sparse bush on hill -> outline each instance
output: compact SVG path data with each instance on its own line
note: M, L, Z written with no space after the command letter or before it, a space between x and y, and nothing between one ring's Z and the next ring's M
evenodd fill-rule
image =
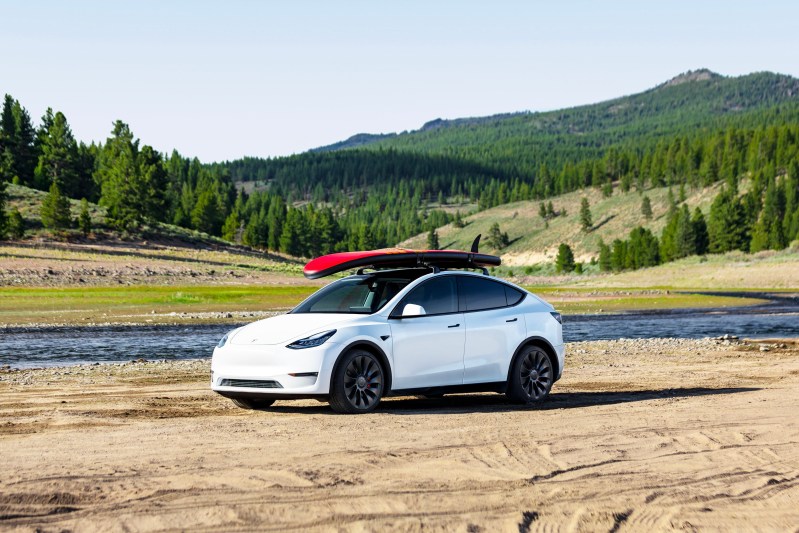
M24 220L21 214L17 208L13 208L8 215L8 235L14 239L20 239L24 236L25 228ZM2 234L1 230L0 234Z

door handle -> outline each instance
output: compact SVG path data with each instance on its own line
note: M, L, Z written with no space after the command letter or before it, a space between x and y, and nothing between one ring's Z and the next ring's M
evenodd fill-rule
M455 328L460 326L460 325L458 322L457 324L447 326L449 327L447 328Z
M517 318L512 318L514 319L509 319L505 321L509 323L513 322L516 322L517 320Z

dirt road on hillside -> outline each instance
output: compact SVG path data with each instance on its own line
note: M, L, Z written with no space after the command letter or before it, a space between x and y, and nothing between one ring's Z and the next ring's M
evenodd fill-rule
M0 530L83 531L244 531L251 530L462 531L795 530L799 527L799 350L792 346L767 348L726 342L649 340L569 344L566 372L542 409L520 409L494 394L454 396L439 400L387 399L374 415L338 416L317 401L281 402L268 412L243 411L207 390L208 361L134 364L0 372Z

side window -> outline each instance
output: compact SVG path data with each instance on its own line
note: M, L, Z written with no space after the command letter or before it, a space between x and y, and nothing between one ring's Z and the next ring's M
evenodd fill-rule
M509 286L505 285L505 290L507 305L510 306L516 305L518 303L524 298L525 294L522 292Z
M504 284L487 279L470 276L459 276L460 305L461 311L473 311L499 308L508 306Z
M434 315L450 313L454 313L458 311L458 301L456 280L454 276L441 276L432 279L425 282L411 291L392 312L392 316L402 316L402 312L405 306L409 304L417 305L422 307L424 311L423 315Z

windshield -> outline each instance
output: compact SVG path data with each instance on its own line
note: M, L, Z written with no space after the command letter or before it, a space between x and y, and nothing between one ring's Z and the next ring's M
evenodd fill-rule
M292 311L292 313L338 313L371 314L380 310L409 283L412 279L396 277L362 276L346 278L333 283L314 294Z

